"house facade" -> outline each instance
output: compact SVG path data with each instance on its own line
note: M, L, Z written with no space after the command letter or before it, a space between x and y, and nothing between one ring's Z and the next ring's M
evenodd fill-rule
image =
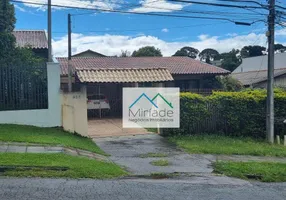
M249 58L246 58L242 60L242 64L236 69L232 72L231 76L236 79L240 81L245 87L262 88L266 88L267 86L267 74L268 58L267 54L262 56L253 57ZM274 77L274 83L275 87L281 87L286 88L286 53L278 53L280 54L275 54Z

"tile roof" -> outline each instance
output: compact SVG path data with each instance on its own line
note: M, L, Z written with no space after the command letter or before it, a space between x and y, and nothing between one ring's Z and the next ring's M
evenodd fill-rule
M116 68L144 68L165 68L169 70L171 74L217 74L215 75L229 74L230 72L221 68L214 66L186 57L125 57L127 58L117 57L72 57L72 66L74 70L85 69L93 69ZM62 75L67 75L68 63L68 58L57 58L58 62L59 62L61 67Z
M48 47L48 43L46 34L44 30L17 30L13 31L13 33L16 38L16 44L20 47L24 47L29 46L34 49L47 49Z
M76 71L77 78L82 82L89 83L117 83L140 82L151 82L172 81L173 77L167 69L158 68L140 69L129 69L125 68L127 69L81 69Z
M232 73L231 76L236 79L240 81L244 86L248 86L254 84L262 82L267 80L267 70L261 70L259 71L253 71L237 73ZM274 77L276 77L280 76L284 74L286 74L286 68L282 69L275 69L274 72Z

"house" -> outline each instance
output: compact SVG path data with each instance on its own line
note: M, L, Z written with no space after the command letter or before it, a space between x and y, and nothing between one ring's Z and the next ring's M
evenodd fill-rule
M73 57L71 63L73 71L77 74L82 70L99 70L120 69L124 70L133 69L142 69L163 68L168 70L171 74L174 80L165 84L166 87L180 87L181 91L195 91L199 92L200 89L209 89L208 80L218 75L226 75L230 73L230 72L221 68L214 66L208 64L188 57L121 57ZM67 79L68 59L66 58L56 58L60 64L62 72L62 83L65 84L67 83ZM146 82L138 84L141 86L151 86L150 82L146 81Z
M235 69L232 73L231 76L236 79L240 81L245 87L264 88L268 87L267 86L267 76L268 56L266 55L262 55L264 56L261 56L246 58L242 60L242 64ZM277 87L286 87L286 53L279 53L275 55L274 78L274 85Z
M16 45L19 47L26 47L31 48L34 53L38 56L48 59L48 42L46 32L43 30L16 30L12 32L16 39Z
M218 75L228 75L230 72L221 68L214 66L186 57L72 57L70 62L74 76L72 80L74 92L74 97L68 97L69 93L65 93L68 81L68 58L56 58L60 64L61 72L61 81L64 98L63 99L63 110L64 116L70 116L74 113L75 118L74 123L79 123L74 126L73 123L63 123L67 130L73 130L74 127L83 127L82 130L77 130L78 133L83 132L90 136L98 136L104 133L110 134L107 132L115 121L119 128L117 131L119 131L118 135L127 134L128 130L121 128L122 105L123 99L122 89L125 87L180 87L181 91L191 91L200 92L201 90L208 89L208 80L213 78ZM107 110L87 110L86 99L92 99L93 96L104 97L111 107ZM88 116L88 125L83 126L83 120L86 115ZM137 130L131 129L133 135L136 131L142 133L142 130ZM66 100L70 98L75 103L71 104ZM72 107L78 110L69 111ZM68 127L66 124L70 124Z
M81 52L72 56L73 57L106 57L106 56L97 52L93 51L89 49L88 50Z

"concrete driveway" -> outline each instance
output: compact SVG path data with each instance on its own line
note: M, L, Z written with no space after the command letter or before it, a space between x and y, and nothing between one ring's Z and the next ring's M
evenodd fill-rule
M177 172L182 173L211 173L213 170L211 166L211 162L213 158L208 158L208 156L200 155L190 155L178 149L173 145L169 143L166 139L162 137L157 134L144 134L146 135L127 136L117 137L95 138L94 140L99 147L107 153L111 155L110 159L116 163L120 165L125 167L128 171L136 175L149 175L152 173L173 173ZM161 167L150 164L150 162L155 160L159 160L164 159L168 160L170 164L167 166L163 166ZM167 157L161 158L154 158L148 157L143 159L142 156L148 153L163 153L167 155Z
M102 119L97 119L89 120L88 123L88 135L92 138L102 137L127 136L141 134L148 134L149 132L145 129L144 128L140 129L126 129L122 127L122 119L116 118L106 118Z

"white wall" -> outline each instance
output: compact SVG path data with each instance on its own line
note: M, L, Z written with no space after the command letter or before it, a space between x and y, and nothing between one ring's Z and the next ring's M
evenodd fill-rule
M6 111L0 111L0 123L5 124L13 124L30 125L42 127L54 127L61 126L61 118L60 85L60 67L58 63L47 63L48 88L48 101L49 105L48 109L32 110L28 110Z
M77 133L83 136L88 136L88 129L87 108L87 104L86 87L83 85L80 92L64 93L62 95L62 123L64 130L65 130L72 133Z

